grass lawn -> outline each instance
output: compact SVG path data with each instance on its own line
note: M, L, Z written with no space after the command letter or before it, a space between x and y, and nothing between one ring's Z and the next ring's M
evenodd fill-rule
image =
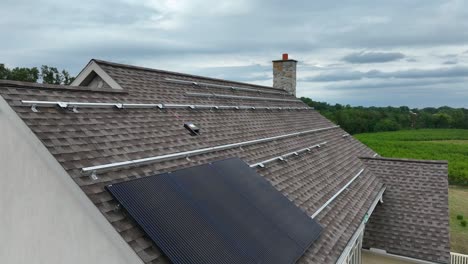
M459 220L455 219L458 214L463 215L464 219L468 221L468 185L468 153L468 130L454 129L424 129L420 130L411 130L391 132L369 133L355 135L355 137L376 151L382 156L387 157L441 160L448 160L449 164L449 181L453 184L461 184L466 186L459 186L451 185L449 189L450 225L451 245L452 251L461 253L468 254L468 227L462 227Z
M451 249L451 251L466 254L468 254L468 227L462 227L459 220L456 219L457 215L463 215L464 219L468 221L468 187L456 186L450 186L449 191L450 222Z

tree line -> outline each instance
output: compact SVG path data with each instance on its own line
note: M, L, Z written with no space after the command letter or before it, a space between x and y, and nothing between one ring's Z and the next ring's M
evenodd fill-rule
M349 133L354 134L372 132L393 131L405 129L434 128L449 128L468 129L468 109L462 108L453 108L446 106L437 108L431 107L420 109L415 108L411 109L407 106L395 107L368 107L344 105L338 104L333 105L323 102L313 101L311 98L301 97L301 100L318 111L323 115L337 124Z
M394 131L404 129L433 128L451 128L468 129L468 109L462 108L452 108L447 106L436 108L431 107L420 109L415 108L411 109L405 106L397 107L368 107L344 105L338 104L333 105L323 102L313 101L311 98L301 97L302 101L319 111L320 113L340 126L349 133L353 134L371 132ZM69 74L66 70L59 70L55 67L43 65L39 68L35 67L30 68L24 67L7 68L5 65L0 63L0 80L12 80L30 82L40 82L50 84L59 84L68 85L72 83L75 78Z
M51 84L59 84L68 85L72 83L75 78L69 74L66 70L59 70L55 67L51 67L43 64L40 68L34 67L30 68L24 67L7 68L5 65L0 63L0 80L10 80L30 82L37 82L41 81L42 83Z

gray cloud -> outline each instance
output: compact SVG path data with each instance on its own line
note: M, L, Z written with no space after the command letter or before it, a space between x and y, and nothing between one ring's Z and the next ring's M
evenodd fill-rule
M346 90L363 91L367 90L369 92L376 89L385 89L417 87L431 86L438 85L445 85L450 86L453 84L467 83L468 78L462 78L446 78L432 79L434 78L426 79L399 79L381 80L370 82L360 82L345 84L337 84L326 86L326 89L337 90Z
M301 79L302 81L319 82L348 81L355 80L361 80L365 78L372 79L378 79L376 78L385 79L393 78L402 79L410 79L433 78L460 77L468 77L468 67L450 67L452 68L425 69L413 69L401 71L385 72L378 70L373 70L364 72L360 71L333 71L335 72L321 74L317 76L306 78Z
M207 75L211 77L216 78L231 80L237 80L247 82L255 82L260 81L271 80L272 76L271 66L267 66L256 64L241 66L219 67L209 67L197 69L193 73L200 75Z
M468 31L468 1L456 0L399 0L376 2L371 0L355 1L313 1L301 0L286 2L278 0L228 0L224 1L208 0L105 0L101 1L81 0L79 4L71 0L56 1L52 0L3 0L0 12L0 24L2 28L2 40L0 44L0 62L10 66L38 66L46 64L64 68L76 74L90 59L94 58L241 81L256 82L271 85L271 60L279 58L281 53L289 52L292 58L303 61L298 67L298 78L308 81L300 83L299 95L313 95L316 87L336 81L358 85L369 79L378 82L393 82L394 87L432 81L437 82L443 94L460 83L451 83L448 79L466 76L468 34L459 33ZM400 105L410 92L403 89L397 89L401 96L371 94L366 97L370 103ZM324 101L347 103L362 102L342 90L334 90L320 90ZM441 62L455 61L455 58L441 58L436 54L460 54L457 67L427 70L428 66L436 69ZM424 102L438 102L427 95ZM419 98L413 98L415 105L419 104ZM395 70L407 69L410 65L412 70Z
M458 64L458 61L456 60L449 60L442 63L445 65L453 65Z
M381 63L394 61L399 60L405 57L405 55L401 53L397 52L360 52L356 53L352 53L342 58L342 60L351 63L355 64L372 63Z

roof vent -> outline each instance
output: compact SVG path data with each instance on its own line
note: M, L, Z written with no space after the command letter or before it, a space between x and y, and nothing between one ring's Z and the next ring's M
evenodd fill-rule
M200 132L200 128L195 125L196 124L190 123L185 123L184 126L187 130L189 130L192 136L195 136L199 134Z

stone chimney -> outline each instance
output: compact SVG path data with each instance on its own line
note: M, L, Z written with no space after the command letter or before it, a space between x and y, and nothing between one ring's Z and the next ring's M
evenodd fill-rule
M297 61L288 58L288 54L286 53L282 55L282 60L273 60L273 87L276 88L285 90L289 92L295 96L296 94L296 69Z

